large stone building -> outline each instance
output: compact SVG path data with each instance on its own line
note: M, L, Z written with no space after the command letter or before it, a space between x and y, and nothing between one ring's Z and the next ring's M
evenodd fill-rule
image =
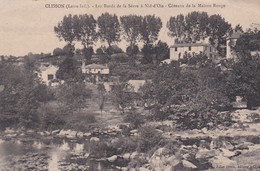
M170 47L170 59L173 60L177 60L181 59L186 55L194 56L195 55L201 54L201 53L206 55L211 58L216 56L216 48L211 45L208 43L186 43L184 44L176 44Z

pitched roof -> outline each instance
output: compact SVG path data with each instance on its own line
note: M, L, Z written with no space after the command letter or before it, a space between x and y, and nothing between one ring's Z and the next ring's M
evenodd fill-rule
M109 69L109 68L103 65L94 64L90 64L90 65L85 66L85 68L90 69Z
M203 46L208 46L211 44L201 43L185 43L181 44L175 44L171 46L171 48L180 47L188 47Z

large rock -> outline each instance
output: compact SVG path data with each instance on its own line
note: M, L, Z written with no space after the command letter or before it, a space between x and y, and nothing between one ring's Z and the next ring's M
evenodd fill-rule
M221 152L222 156L229 158L236 156L236 152L228 150L228 149L221 148L219 149Z
M94 141L97 142L101 140L97 137L92 137L91 136L90 141Z
M217 156L211 159L210 160L211 165L212 163L212 167L217 168L233 167L235 167L237 164L237 162L229 159L229 158L222 156Z
M107 159L109 162L113 162L119 157L117 155L113 155L113 156L107 158Z
M153 170L155 171L159 171L169 169L167 170L171 169L171 170L177 165L180 163L180 160L175 157L177 156L167 154L169 150L166 148L159 148L159 149L155 151L151 158L149 159L149 163Z
M189 168L196 169L197 167L197 166L190 162L186 160L182 160L182 163L184 167Z
M255 145L253 143L249 142L244 142L240 144L239 144L236 146L235 147L236 149L241 150L249 150L249 146Z
M197 153L195 157L196 159L201 160L207 160L211 158L212 158L218 154L219 153L215 150L214 149L210 150L209 150L205 148L200 148Z

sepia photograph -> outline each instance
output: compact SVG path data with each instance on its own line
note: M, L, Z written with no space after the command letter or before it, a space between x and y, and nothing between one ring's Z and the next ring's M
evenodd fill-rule
M0 0L0 171L260 171L260 9L260 0L38 0Z

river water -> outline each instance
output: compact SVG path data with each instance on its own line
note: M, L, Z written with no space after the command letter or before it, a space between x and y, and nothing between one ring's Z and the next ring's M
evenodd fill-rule
M89 148L90 148L86 142L82 142L75 140L74 141L63 139L37 140L27 140L23 139L17 140L8 140L8 141L0 139L0 171L24 171L22 170L57 171L75 170L79 171L88 170L92 171L99 170L121 170L114 168L108 163L104 161L93 160L89 154Z

